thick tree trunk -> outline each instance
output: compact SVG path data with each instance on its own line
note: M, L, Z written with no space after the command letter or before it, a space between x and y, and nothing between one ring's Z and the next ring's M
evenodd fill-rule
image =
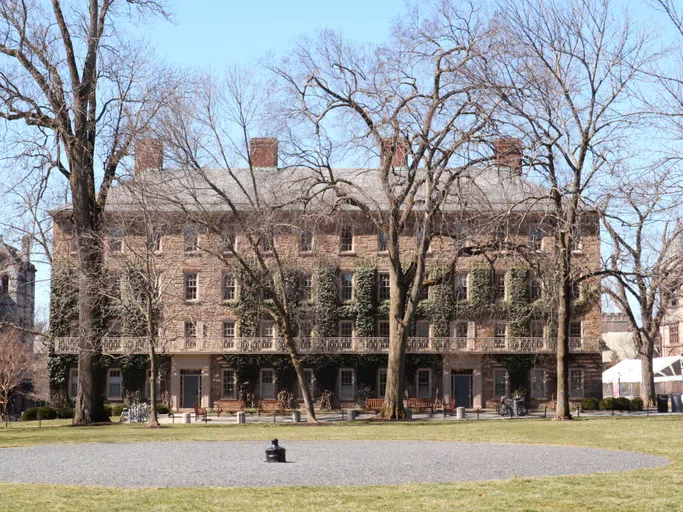
M641 354L641 380L640 395L646 407L652 407L656 402L656 398L652 360L653 350L652 344L648 339L644 342L649 345L649 353ZM647 347L643 346L643 350Z
M554 419L559 420L571 419L569 399L569 326L571 314L571 294L570 251L568 244L562 242L561 247L559 276L560 280L558 303L557 359L557 385L556 410Z
M155 340L152 336L150 340L150 355L149 353L150 361L150 411L149 428L156 428L160 426L158 419L157 402L157 378L158 370L156 362L156 357L154 345Z
M299 357L293 337L290 334L285 337L289 354L297 376L298 383L302 393L308 423L316 423L318 422L315 414L313 398L311 392L310 387L306 381L304 369Z
M389 315L390 333L386 388L383 407L377 416L386 419L405 419L404 400L404 376L407 341L407 331L402 322L405 308L406 294L406 288L400 284L393 269L390 273L391 284L390 291L390 304Z

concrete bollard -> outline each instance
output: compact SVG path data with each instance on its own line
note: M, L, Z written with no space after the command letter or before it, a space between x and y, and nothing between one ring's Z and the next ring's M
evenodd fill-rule
M465 407L457 407L456 410L456 419L459 420L464 420L465 418Z
M295 423L296 423L300 422L301 418L301 414L300 411L296 410L293 410L292 413L292 422Z
M182 416L182 423L186 424L190 424L192 415L191 413L183 413Z
M239 424L245 424L246 422L246 413L243 411L238 411L236 417L236 422Z
M347 409L346 412L347 420L350 421L355 421L357 416L357 411L354 409Z

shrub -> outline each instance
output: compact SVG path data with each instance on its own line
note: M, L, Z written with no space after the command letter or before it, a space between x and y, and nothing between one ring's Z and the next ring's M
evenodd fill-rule
M643 400L637 397L632 399L630 405L630 409L633 411L642 411L644 406Z
M37 419L46 420L51 420L57 418L57 412L54 408L47 406L43 406L38 408L37 415Z
M69 419L74 418L74 410L71 408L66 407L68 408L63 408L57 411L57 417L63 419Z
M157 406L157 413L160 414L168 414L170 411L169 407L167 404L163 403L158 403Z
M122 404L117 404L113 406L112 407L112 416L114 417L118 417L122 415L123 410L126 406L125 405L121 403Z
M108 417L111 417L112 415L112 408L111 404L104 404L104 406L105 412Z
M616 405L618 410L626 411L630 410L631 401L628 398L622 397L616 399Z
M604 398L604 399L600 401L599 408L601 410L608 410L617 409L616 399L611 397L609 398Z
M33 408L28 408L24 410L21 416L21 420L24 421L32 421L37 419L38 408L36 407L31 407Z
M585 398L581 403L581 409L586 411L591 410L596 410L599 408L600 402L597 398Z

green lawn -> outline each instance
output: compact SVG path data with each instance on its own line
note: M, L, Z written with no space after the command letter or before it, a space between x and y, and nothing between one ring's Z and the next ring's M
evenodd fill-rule
M0 484L0 510L90 510L97 511L142 510L301 510L502 510L683 510L683 499L680 487L683 483L683 416L659 417L584 419L568 422L538 421L421 422L392 424L360 422L319 426L260 424L242 425L177 425L158 430L115 424L110 426L79 428L64 425L64 421L44 422L42 427L13 425L8 429L0 428L0 447L45 443L157 441L265 440L278 436L286 447L286 440L327 439L404 439L541 443L635 450L671 457L671 464L661 469L571 477L523 478L500 482L329 488L302 487L290 488L117 489L86 487Z

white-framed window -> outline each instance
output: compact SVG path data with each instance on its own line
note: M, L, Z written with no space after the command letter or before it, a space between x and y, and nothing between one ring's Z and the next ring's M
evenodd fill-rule
M198 231L195 225L186 225L183 231L184 247L184 252L189 253L198 251Z
M582 336L582 322L580 321L571 321L569 324L569 336L572 338L581 338Z
M387 368L379 368L377 377L378 381L377 385L378 393L378 397L380 398L384 397L386 392L387 376Z
M390 329L389 321L387 320L379 320L377 323L377 335L380 337L385 337L385 338L389 337Z
M300 290L301 300L308 301L312 300L312 278L310 274L306 273L301 273L299 279L299 284Z
M264 368L260 370L260 399L275 399L275 374L273 368Z
M123 252L123 231L119 227L114 227L109 230L109 252L114 254Z
M354 248L353 239L353 227L349 225L345 225L341 227L340 234L340 252L344 253L347 252L353 252Z
M507 371L503 368L494 368L493 371L493 390L494 398L499 398L507 395L507 384L508 386Z
M184 297L186 301L197 300L198 296L198 274L193 272L189 273L184 273Z
M390 299L390 277L388 272L378 272L378 300L383 301Z
M236 373L234 369L230 368L224 368L222 371L222 398L229 399L237 399L237 388Z
M416 323L416 327L415 331L416 337L423 338L430 338L430 322L427 320L418 320Z
M529 248L533 251L541 251L543 247L543 243L544 233L539 226L535 226L531 225L533 226L529 226L528 235L528 242Z
M222 322L222 332L223 344L224 348L234 348L234 340L236 328L236 321L232 320Z
M507 324L503 323L497 323L494 327L494 337L498 339L505 339L506 337L507 328Z
M454 324L454 338L468 338L468 321L456 321Z
M544 322L541 320L531 320L529 323L529 336L533 338L544 338Z
M354 324L353 320L341 320L339 323L339 336L343 338L352 338L354 333Z
M494 274L494 300L501 301L505 299L506 292L505 279L505 273L500 272Z
M345 401L350 401L355 399L355 370L352 368L339 368L339 392L340 400Z
M162 234L160 229L156 228L151 228L153 229L148 230L147 237L147 244L148 250L158 253L162 252Z
M417 370L416 377L416 382L417 398L430 398L431 396L432 374L432 370L428 368L421 368Z
M579 300L581 297L581 285L575 281L573 279L571 286L571 298L574 300Z
M236 250L236 234L230 229L229 229L221 233L220 240L221 248L221 252L226 253L231 253Z
M262 320L260 323L260 337L267 338L274 337L275 333L275 322L272 320Z
M353 272L342 272L340 276L340 300L343 302L347 302L352 300L353 296Z
M120 369L109 369L107 377L107 399L120 399L122 396L122 378Z
M274 244L274 240L272 236L268 234L265 234L260 236L258 243L259 250L263 253L269 253L273 251Z
M387 234L383 231L380 230L378 233L377 242L377 251L381 253L382 252L387 252L388 250L388 238Z
M304 230L300 232L299 243L299 252L313 252L313 243L314 239L313 232L309 230Z
M532 398L539 399L545 399L546 395L546 370L542 368L534 368L530 370L530 393Z
M570 399L582 399L584 396L584 372L582 368L569 368L569 383L570 391L569 395Z
M186 348L196 348L197 342L197 326L195 322L191 321L184 321L184 335Z
M234 277L231 273L227 273L223 275L222 290L222 295L223 301L228 301L236 299L236 283Z
M71 368L69 375L69 397L76 397L78 390L78 368Z
M468 277L467 273L457 273L455 277L455 295L456 300L467 300L468 292Z
M311 368L304 368L303 373L304 373L304 377L309 387L312 397L316 396L315 395L315 382L314 373ZM303 400L303 394L300 386L297 380L295 385L296 391L296 396L298 400Z

